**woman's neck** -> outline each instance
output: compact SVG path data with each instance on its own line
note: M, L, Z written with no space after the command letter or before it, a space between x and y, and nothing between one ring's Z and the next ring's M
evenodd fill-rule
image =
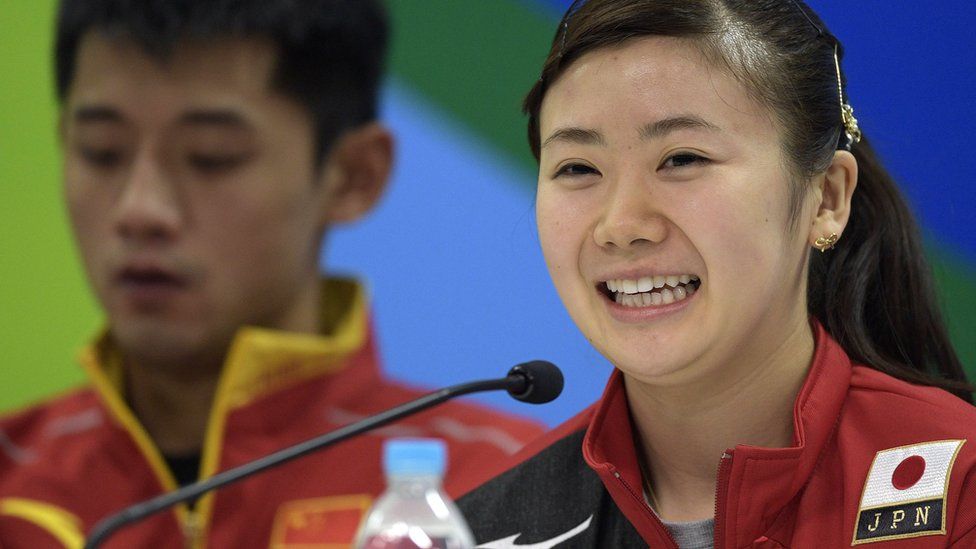
M737 359L708 369L711 373L691 384L663 387L639 381L625 374L625 385L634 426L638 458L643 460L650 474L659 516L668 521L689 521L713 517L718 468L723 452L739 444L769 447L787 447L793 444L793 406L795 398L806 376L815 349L811 327L805 322L789 332L773 350L740 354Z

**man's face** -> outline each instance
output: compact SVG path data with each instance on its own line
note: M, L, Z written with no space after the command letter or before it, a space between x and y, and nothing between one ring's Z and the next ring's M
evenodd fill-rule
M318 257L326 210L328 185L320 184L313 162L314 129L310 117L300 105L270 88L276 53L270 45L256 40L232 39L179 46L165 62L151 58L131 42L89 34L80 42L75 75L63 107L64 188L69 215L90 282L107 314L114 337L126 354L148 360L165 361L222 357L237 328L245 324L295 330L313 330L318 302Z

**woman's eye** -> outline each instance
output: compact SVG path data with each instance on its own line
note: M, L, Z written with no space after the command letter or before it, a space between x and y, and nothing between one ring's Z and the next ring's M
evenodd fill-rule
M578 176L598 173L596 169L584 164L577 164L568 164L563 166L558 169L555 175L557 177L565 175L568 176Z
M684 152L669 156L663 163L662 167L667 168L676 168L707 163L708 159L694 153Z

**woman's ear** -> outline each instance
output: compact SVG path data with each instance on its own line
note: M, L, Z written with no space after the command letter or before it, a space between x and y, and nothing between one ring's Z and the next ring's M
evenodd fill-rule
M374 122L353 129L340 136L319 176L325 189L325 201L324 222L328 225L355 221L371 210L378 202L384 191L391 172L394 152L394 140L390 132L384 126Z
M823 251L830 248L841 237L850 217L852 197L857 184L858 168L856 159L850 152L841 150L835 152L830 165L820 180L815 193L819 202L808 239L810 245Z

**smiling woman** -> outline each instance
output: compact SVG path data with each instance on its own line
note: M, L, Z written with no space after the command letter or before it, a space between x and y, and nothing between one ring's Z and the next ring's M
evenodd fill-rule
M733 547L838 547L903 538L921 538L918 547L976 544L975 488L971 486L976 450L963 444L976 433L968 385L935 304L915 225L902 197L861 134L844 90L840 45L808 7L793 0L596 0L574 3L561 22L541 76L526 98L530 145L539 163L536 210L541 245L552 280L567 310L588 341L617 367L601 400L521 456L518 466L461 500L480 543L521 533L520 544L544 543L574 531L574 546ZM573 507L550 513L551 501L574 501Z
M791 371L798 379L808 359L797 356L791 365L759 359L784 342L790 342L786 356L809 354L813 342L799 295L805 234L788 230L788 173L778 152L778 132L773 122L732 77L709 67L695 46L681 39L656 37L618 47L599 49L581 57L549 90L539 116L541 134L551 136L541 149L537 207L540 238L554 283L575 322L594 345L620 369L643 381L659 385L683 384L708 378L711 391L721 394L758 366ZM584 141L565 138L567 127L598 137ZM600 290L619 280L612 297ZM648 279L663 282L658 288L646 288ZM812 218L814 193L805 213Z

